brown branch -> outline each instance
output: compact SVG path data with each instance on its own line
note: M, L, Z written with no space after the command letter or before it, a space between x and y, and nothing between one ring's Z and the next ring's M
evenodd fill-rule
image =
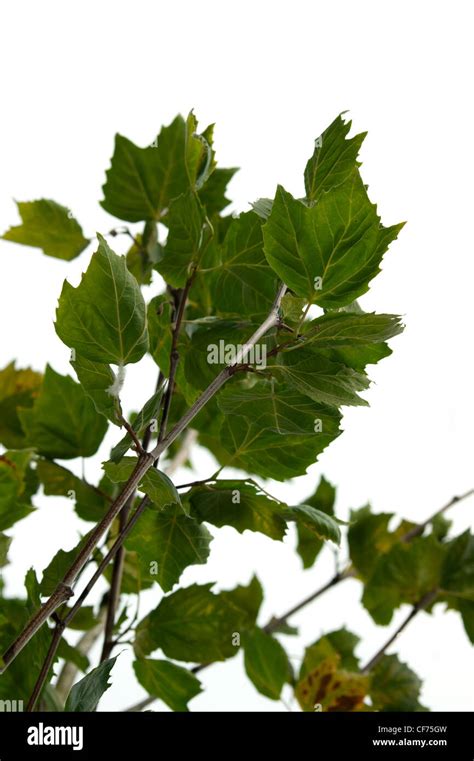
M426 609L430 604L434 602L438 594L438 590L434 590L425 594L413 607L409 614L399 626L393 634L361 670L361 673L366 674L377 665L384 655L386 651L406 628L419 612Z

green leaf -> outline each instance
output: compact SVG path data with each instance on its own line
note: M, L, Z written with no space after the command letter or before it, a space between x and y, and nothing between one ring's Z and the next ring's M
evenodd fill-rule
M468 529L458 537L448 543L446 556L443 565L441 581L441 588L447 592L458 595L464 599L474 601L474 537Z
M42 384L42 375L28 368L24 369L15 369L15 362L12 362L0 371L0 442L7 448L22 448L25 444L25 437L18 414L19 408L27 408L32 406Z
M150 344L149 349L150 353L165 377L169 377L169 368L172 337L171 327L173 307L167 294L163 294L153 298L148 305L147 314Z
M301 504L296 506L286 508L283 512L286 519L295 521L303 526L307 530L314 533L318 539L326 540L330 540L339 546L341 539L341 532L337 521L331 516L309 505Z
M50 458L69 459L81 456L86 457L93 455L97 450L106 432L107 422L102 415L98 414L91 399L86 395L81 386L68 376L63 376L57 373L48 365L45 372L43 385L32 407L20 410L19 414L28 445L34 448L41 454Z
M157 426L157 418L160 406L162 395L162 389L159 389L145 404L133 419L132 427L136 435L139 437L143 434L148 426L154 422ZM118 462L133 444L132 438L128 432L117 445L112 448L110 459L114 462ZM155 426L155 431L158 429Z
M62 206L51 200L43 199L30 202L16 202L23 224L11 228L3 234L2 238L17 243L42 249L43 253L49 256L69 261L75 258L86 248L90 241L84 237L81 227L66 207Z
M390 623L394 609L403 603L416 604L426 593L439 589L445 549L433 535L425 537L418 537L408 543L398 542L385 554L379 557L374 570L365 587L362 602L376 623L383 625Z
M235 168L221 168L217 167L213 172L202 189L198 192L201 203L205 206L208 216L210 217L221 212L229 205L230 200L225 196L227 185L238 170Z
M333 654L320 661L316 667L302 678L295 687L295 695L300 705L304 711L312 711L316 707L320 706L320 710L331 712L349 712L363 710L365 697L368 692L370 681L368 676L340 669L340 658L339 654Z
M318 454L339 435L340 414L335 408L322 405L287 387L265 382L260 382L251 388L230 387L219 394L218 403L226 418L221 435L221 443L229 454L226 463L262 476L282 481L305 473L308 466L315 462Z
M94 253L78 287L74 288L65 280L56 315L56 331L63 342L85 358L96 362L123 365L139 361L148 348L148 338L145 303L137 282L127 269L125 258L117 255L112 251L103 237L98 234L99 244L98 250Z
M381 260L390 242L396 238L401 227L382 228L375 207L371 204L359 175L355 172L347 182L322 195L316 205L309 207L303 202L295 199L280 186L277 191L271 214L263 229L266 258L273 269L295 294L326 308L342 307L368 290L370 280L378 273Z
M117 218L132 222L151 220L159 220L168 208L171 201L194 186L203 147L201 142L186 134L186 122L179 115L169 126L163 127L157 139L151 146L140 148L123 136L116 134L114 153L106 182L103 187L104 199L101 204L104 209Z
M279 700L284 683L288 680L290 672L290 666L286 652L278 641L260 628L257 627L245 633L243 638L244 656L244 662L247 675L259 692L270 699Z
M348 534L348 541L351 561L361 578L367 580L371 575L381 554L387 553L397 540L396 535L388 531L388 525L394 514L388 513L372 514L368 505L366 507L352 513Z
M304 340L305 346L309 343L318 348L353 347L364 346L385 341L401 333L404 327L399 316L387 314L363 313L354 314L341 312L339 313L329 313L307 323L304 327Z
M171 504L177 504L181 506L181 501L178 493L173 483L163 472L151 467L142 478L137 488L147 494L152 502L159 508L163 508ZM125 457L117 464L109 461L103 464L103 468L106 474L113 483L122 483L128 480L136 466L138 461L135 457Z
M27 491L27 472L32 454L32 450L8 450L0 456L0 531L10 528L13 524L32 513L33 509L29 503L29 497Z
M239 608L239 597L233 596L231 591L215 595L211 590L212 584L195 585L180 589L163 599L155 610L142 620L137 628L135 647L136 654L140 657L147 654L160 647L168 658L191 662L210 662L222 660L231 657L236 653L237 644L235 636L256 622L250 620L248 608Z
M242 481L221 480L214 483L193 488L188 496L191 506L191 514L200 521L204 521L219 527L230 525L242 534L246 530L258 531L274 539L283 539L286 529L286 524L282 514L283 504L272 499L261 491L256 484Z
M37 465L37 474L42 484L45 496L62 496L75 500L75 509L79 517L84 520L98 522L104 515L109 502L107 495L98 488L91 485L65 468L51 461L39 459Z
M109 679L111 671L116 661L116 657L105 661L90 672L82 679L73 686L68 696L64 710L67 712L91 712L95 711L101 698L110 686Z
M365 390L369 387L370 382L366 375L355 370L341 363L330 361L316 350L303 348L293 351L281 353L280 360L272 364L269 369L276 378L287 384L315 401L337 406L346 405L356 405L367 406L368 402L356 393Z
M341 113L315 142L315 151L306 166L304 175L307 201L315 201L324 193L341 184L350 178L359 165L357 158L362 143L367 133L361 133L349 139L347 137L351 127L351 121L345 123Z
M311 645L306 648L299 675L300 680L305 678L309 674L315 670L317 666L326 659L337 656L338 660L338 665L349 671L356 672L359 668L359 662L354 653L356 647L360 640L358 636L349 631L345 628L342 628L326 634Z
M209 545L212 540L212 536L207 529L192 518L185 515L180 505L172 504L159 511L146 509L126 542L126 546L129 550L137 552L142 578L157 581L165 592L170 591L181 575L185 568L191 565L206 563L209 553Z
M116 382L116 375L108 364L92 361L75 353L75 359L70 361L75 371L79 381L86 394L91 398L98 413L102 414L110 421L116 425L120 425L121 406L120 401L117 395L113 393Z
M211 290L214 306L220 314L253 315L259 315L268 313L277 292L277 280L266 260L263 250L262 223L258 216L252 212L247 212L232 220L221 248L221 262Z
M202 691L201 683L190 671L168 661L153 659L139 659L134 662L133 666L137 678L148 694L163 701L174 711L188 711L188 702Z
M313 530L309 529L301 522L297 522L297 530L298 540L297 551L301 558L305 569L310 568L314 563L325 542L316 536ZM334 506L336 491L335 487L322 476L315 492L312 496L305 500L304 504L308 505L330 516L334 516Z
M187 192L171 202L167 220L169 231L166 245L163 250L162 257L155 266L166 282L176 288L184 287L191 273L192 268L198 265L203 239L204 210L194 192Z
M418 701L419 696L422 685L421 681L413 671L404 663L400 661L397 655L385 655L371 671L370 695L374 710L386 712L414 712L427 710Z

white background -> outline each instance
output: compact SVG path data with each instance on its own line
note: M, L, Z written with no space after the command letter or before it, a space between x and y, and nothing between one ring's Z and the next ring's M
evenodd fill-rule
M88 235L109 230L115 221L97 206L117 130L142 146L149 143L162 124L194 107L201 125L216 121L216 145L221 165L243 167L230 187L235 210L247 209L249 200L273 194L278 181L295 195L302 194L302 172L315 138L341 110L350 109L355 131L370 131L361 153L363 176L386 224L409 221L386 257L382 272L361 302L365 309L404 314L407 331L391 343L395 353L372 372L375 383L367 394L371 407L346 411L344 435L328 449L307 476L285 485L273 484L274 493L295 503L312 492L321 472L338 486L337 513L341 517L370 500L376 511L394 511L412 520L423 519L449 499L472 486L472 238L473 116L471 3L458 1L330 2L240 0L236 2L119 2L18 1L1 4L2 109L0 151L0 229L18 221L13 199L51 198L71 208ZM12 358L41 370L48 361L60 372L68 372L68 352L55 335L52 317L64 277L76 284L92 250L70 264L44 257L38 250L0 243L1 367ZM184 572L183 582L217 580L223 588L247 581L256 570L268 592L262 622L272 613L280 613L331 576L335 559L327 549L315 568L302 573L291 536L282 546L258 535L224 529L214 542L209 566ZM471 679L474 657L458 616L438 609L434 617L422 613L396 644L396 649L424 680L422 699L432 709L473 710ZM7 578L11 594L20 592L25 571L32 564L40 572L60 545L68 549L77 539L77 525L67 500L39 498L37 514L17 525ZM402 610L388 629L377 629L359 604L360 586L351 580L294 618L302 635L285 643L293 656L322 633L345 624L364 637L359 652L365 661L376 651L407 611ZM239 657L202 672L206 692L190 705L196 710L287 710L259 695L246 679ZM122 708L144 695L131 674L128 655L123 651L114 672L114 683L101 704L104 709ZM133 368L127 378L126 407L135 409L150 395L155 379L151 362L144 371ZM472 525L473 499L452 510L456 531ZM212 473L212 463L201 453L193 458L200 477ZM91 479L108 453L106 445L86 472ZM159 599L157 591L142 612Z

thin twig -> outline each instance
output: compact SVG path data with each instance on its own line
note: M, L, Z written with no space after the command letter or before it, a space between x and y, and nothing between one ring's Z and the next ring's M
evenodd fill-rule
M427 593L415 604L407 617L406 617L393 634L367 663L361 670L361 673L366 674L376 666L385 654L386 651L400 635L419 612L426 609L430 604L434 602L437 596L438 592L436 589Z

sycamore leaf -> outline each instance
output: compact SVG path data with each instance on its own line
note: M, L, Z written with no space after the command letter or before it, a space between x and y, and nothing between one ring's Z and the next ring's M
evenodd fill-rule
M422 683L416 675L407 665L400 661L397 655L385 655L371 671L370 696L374 710L386 712L413 712L426 710L418 701Z
M287 508L283 511L284 517L288 520L292 520L304 526L306 530L314 533L318 539L326 540L330 540L339 546L341 539L341 532L337 521L331 516L310 505L301 504L296 506Z
M33 508L29 503L29 498L27 480L27 473L32 454L31 450L9 450L0 455L0 531L10 528L15 523L33 512Z
M408 543L398 542L385 554L380 556L370 577L365 586L362 602L376 623L383 625L390 623L394 610L403 603L415 604L427 593L437 590L440 585L443 562L445 555L445 547L432 535L425 537L417 537Z
M341 307L349 303L368 290L369 282L379 271L380 262L390 242L396 238L401 227L382 228L375 207L370 202L359 175L355 173L345 183L324 194L314 206L309 207L303 202L295 199L280 186L277 191L271 214L263 230L266 257L270 265L284 282L298 295L325 308Z
M25 437L18 414L18 409L31 407L39 392L42 382L42 375L30 369L15 369L15 363L12 362L0 371L0 442L7 448L22 448L25 444Z
M188 702L202 691L201 683L190 671L168 661L155 659L140 659L135 661L133 665L136 677L148 694L165 702L173 711L188 711Z
M443 565L441 584L442 589L452 594L456 594L466 600L474 601L474 537L468 529L458 537L448 543L446 556Z
M81 386L68 376L63 376L57 373L48 365L45 372L43 384L39 394L31 408L19 410L19 414L28 445L36 449L38 453L50 458L69 459L81 456L88 457L96 452L106 432L107 422L103 416L98 414L91 399L86 395Z
M242 534L244 530L258 531L274 539L283 539L286 529L286 525L282 512L285 505L272 499L261 491L255 484L244 481L219 480L213 483L193 488L188 496L191 507L191 514L200 521L204 521L219 527L230 525Z
M101 489L93 486L77 476L62 466L48 460L39 459L37 465L37 473L44 490L45 495L61 496L75 499L75 509L79 517L84 520L98 522L104 515L109 502L108 495Z
M228 592L214 594L211 590L212 584L199 585L195 584L189 587L180 589L163 599L158 606L138 625L136 633L135 652L140 657L160 647L167 657L190 662L212 662L226 659L236 654L238 645L234 635L255 624L255 617L251 615L247 601L242 608L241 597Z
M195 193L189 191L171 202L167 220L169 229L167 241L160 258L155 267L165 280L169 284L176 288L184 287L193 267L198 265L203 240L204 210Z
M324 540L318 538L313 531L300 521L296 523L298 539L297 551L301 558L305 569L311 567L314 563L319 553L324 545ZM334 506L336 491L335 487L322 476L320 482L314 494L305 500L304 504L308 505L330 516L334 516Z
M69 261L78 256L88 245L90 241L84 237L81 227L66 207L62 206L51 200L43 199L30 202L16 202L23 224L11 228L3 234L2 238L17 243L42 249L43 253L49 256Z
M351 127L351 121L345 122L340 114L325 131L316 139L314 152L307 164L304 172L306 196L307 200L311 202L315 201L324 193L341 184L348 179L359 166L357 158L362 143L367 133L361 133L349 139L347 137Z
M116 656L103 662L98 667L94 669L73 686L68 696L65 707L65 712L91 712L95 711L102 696L110 687L109 679L111 671L116 661Z
M252 212L247 212L232 220L221 248L221 260L212 288L213 303L220 314L231 314L255 316L268 312L274 299L277 288L277 279L267 262L263 250L262 224L258 216Z
M303 679L309 674L322 662L327 658L337 656L339 666L349 671L357 672L359 668L359 662L354 651L361 638L344 628L342 628L326 634L310 646L306 647L304 657L300 667L299 680Z
M337 406L346 405L356 405L367 406L368 402L357 394L369 387L370 382L366 375L338 362L332 362L316 350L302 348L297 350L282 353L279 360L271 364L270 371L277 378L315 401Z
M364 700L369 690L370 680L368 676L340 669L340 657L337 653L327 657L301 679L295 687L295 695L303 711L311 711L320 705L323 712L355 711L364 710Z
M401 333L404 327L399 316L395 315L368 313L329 313L307 323L303 326L304 338L304 345L311 344L318 348L352 347L365 346L370 344L383 342Z
M225 195L228 184L238 170L235 168L221 168L217 167L212 173L202 189L199 190L199 197L201 202L205 207L209 217L221 212L229 205L230 201Z
M339 435L340 414L337 409L320 404L286 386L260 382L251 388L230 387L219 394L218 403L226 418L221 434L221 442L229 456L225 462L262 476L282 480L304 474L308 466L314 463L319 453Z
M373 514L368 506L352 512L348 535L350 558L354 567L361 578L367 580L373 572L380 555L388 552L398 539L396 535L388 530L388 525L394 514L388 513Z
M79 381L86 394L91 398L97 411L102 414L109 420L116 425L120 425L121 406L118 397L112 393L116 377L109 364L92 361L75 353L75 359L70 361L75 371Z
M206 563L209 553L209 547L212 537L208 530L194 519L184 514L181 505L171 504L159 511L153 510L146 510L126 541L126 548L137 553L142 578L157 582L165 592L170 591L181 575L185 568L191 565Z
M158 413L162 396L162 389L160 388L145 404L133 419L132 427L136 435L140 437L149 425L155 423L155 432L157 429ZM114 462L119 462L122 457L128 450L132 446L133 442L132 438L128 432L112 449L110 459Z
M148 348L148 339L145 304L137 281L127 269L125 258L117 255L112 251L103 237L98 234L99 246L79 284L75 289L65 280L59 302L55 326L56 331L63 342L82 356L95 362L116 364L121 366L139 361Z
M171 504L177 504L181 506L181 501L178 493L173 483L162 471L152 468L150 468L144 475L137 488L147 494L152 502L159 508L163 508ZM122 483L128 480L137 464L137 458L131 457L125 457L117 464L111 461L103 463L103 468L106 474L113 483Z
M244 658L244 664L247 675L259 692L270 699L279 700L284 683L288 680L291 670L287 654L282 646L276 639L259 628L255 628L245 633L243 638Z
M114 154L107 174L107 181L103 187L104 199L101 204L104 209L117 218L132 222L151 220L159 220L168 208L171 201L194 186L203 148L202 141L187 133L186 122L179 115L169 126L163 127L158 137L153 144L145 148L140 148L123 136L116 134Z

